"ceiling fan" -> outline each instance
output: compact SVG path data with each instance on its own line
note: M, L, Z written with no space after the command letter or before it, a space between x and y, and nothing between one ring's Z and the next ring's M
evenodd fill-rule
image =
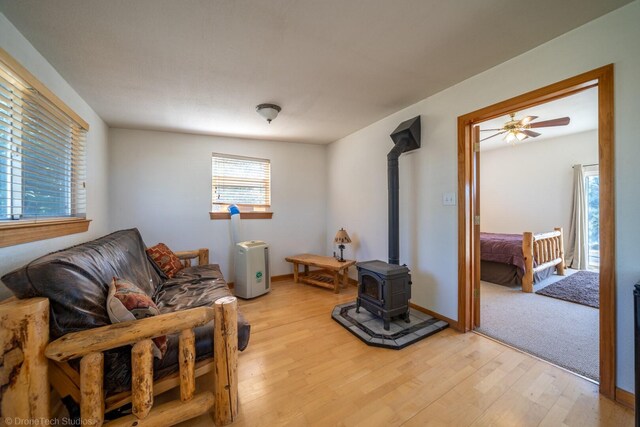
M541 134L530 129L537 128L560 126L567 126L570 122L570 117L565 117L537 122L532 122L539 117L535 116L527 116L519 120L515 119L515 113L510 113L510 120L504 124L501 128L493 129L482 129L481 132L493 131L498 132L479 141L481 142L505 133L504 140L510 142L521 141L529 137L535 138Z

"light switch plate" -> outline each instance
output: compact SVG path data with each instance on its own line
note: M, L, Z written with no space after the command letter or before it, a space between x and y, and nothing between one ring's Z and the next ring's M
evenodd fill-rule
M456 193L454 192L444 192L442 196L442 202L443 206L455 206L456 204Z

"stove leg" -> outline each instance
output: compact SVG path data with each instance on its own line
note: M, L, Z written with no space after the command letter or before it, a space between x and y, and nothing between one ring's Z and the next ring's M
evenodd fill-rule
M356 313L359 313L360 311L360 301L358 298L356 301Z
M404 315L404 320L406 323L410 323L410 312L408 309L407 311Z
M391 330L390 329L390 319L386 318L383 319L384 323L384 329L387 331Z

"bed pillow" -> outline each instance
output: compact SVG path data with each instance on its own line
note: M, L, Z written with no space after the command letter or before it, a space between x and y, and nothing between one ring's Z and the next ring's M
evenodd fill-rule
M183 266L178 257L163 243L158 243L158 244L145 250L152 260L166 275L169 279L174 277L177 272L181 270Z
M107 311L112 324L142 319L160 314L156 305L148 295L131 282L114 277L110 285L107 300ZM160 336L152 339L154 344L153 349L154 357L162 360L167 350L167 336Z

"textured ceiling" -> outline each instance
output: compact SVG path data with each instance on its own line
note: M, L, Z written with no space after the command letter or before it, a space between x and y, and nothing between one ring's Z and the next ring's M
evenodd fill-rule
M516 120L528 116L539 116L533 123L564 117L570 117L570 123L565 126L538 128L532 130L541 134L540 136L526 139L516 143L517 145L533 143L548 139L598 129L598 91L595 87L576 94L516 112ZM485 138L498 133L490 131L482 131L486 129L498 129L511 119L507 115L487 121L480 124L481 138ZM504 142L503 135L498 135L480 143L481 151L512 147L513 143Z
M0 0L0 10L67 80L110 126L117 127L165 130L314 143L330 143L441 90L526 51L629 2L625 0L448 0L227 0ZM255 105L265 102L281 104L283 111L270 126L254 112Z

